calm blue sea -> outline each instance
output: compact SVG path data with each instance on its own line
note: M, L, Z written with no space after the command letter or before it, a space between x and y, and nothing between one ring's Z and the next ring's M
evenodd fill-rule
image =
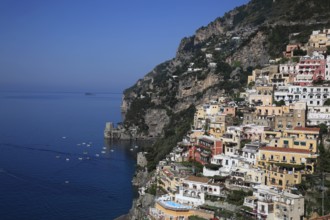
M103 131L106 121L120 122L120 111L121 94L98 94L87 96L82 93L16 93L0 92L0 220L13 219L23 220L28 219L113 219L125 213L130 209L134 191L131 184L131 180L135 169L137 148L133 147L136 143L127 142L113 143L106 143L103 138Z

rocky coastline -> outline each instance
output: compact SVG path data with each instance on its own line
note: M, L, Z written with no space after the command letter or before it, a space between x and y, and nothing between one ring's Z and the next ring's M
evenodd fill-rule
M131 208L127 214L120 216L114 220L136 220L140 219L141 216L145 216L148 211L149 207L150 207L154 206L155 196L145 192L144 191L154 177L153 178L153 173L150 173L146 170L141 169L137 169L133 178L132 182L133 186L137 187L139 190L139 194L138 198L134 199Z

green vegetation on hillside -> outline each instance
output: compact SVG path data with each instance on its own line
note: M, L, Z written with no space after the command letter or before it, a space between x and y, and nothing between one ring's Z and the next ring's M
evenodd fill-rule
M183 136L190 130L194 115L195 111L195 108L192 104L188 109L172 115L170 122L165 128L165 137L158 139L155 143L151 148L147 149L148 153L147 155L148 163L148 170L152 170L155 168L159 161L163 159L177 144L177 142L181 141Z
M138 126L140 130L140 132L147 132L149 128L148 127L145 123L143 115L144 117L146 110L154 106L155 105L151 102L151 98L150 97L146 97L144 98L137 98L133 100L129 109L126 114L125 122L124 126L127 127L134 126Z

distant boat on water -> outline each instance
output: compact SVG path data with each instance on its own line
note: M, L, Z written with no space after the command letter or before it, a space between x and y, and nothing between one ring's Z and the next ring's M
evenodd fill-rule
M90 92L86 92L85 95L87 96L89 96L96 95Z

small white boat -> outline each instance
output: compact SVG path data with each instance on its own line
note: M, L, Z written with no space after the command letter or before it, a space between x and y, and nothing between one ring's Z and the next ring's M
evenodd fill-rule
M135 147L136 148L138 148L137 144Z
M107 148L105 147L101 148L105 150Z
M63 135L62 139L66 139L65 135L64 137Z
M68 182L70 181L65 181L66 184L70 183Z
M88 154L88 152L84 151L83 153L84 155Z
M88 144L85 146L89 147L92 145Z
M101 156L99 154L95 154L96 158L97 157Z
M67 158L66 157L66 161L69 161L71 159Z
M90 157L86 157L87 160L90 160Z
M133 148L132 148L129 150L133 151Z
M111 148L111 152L114 152L113 148L112 150Z
M57 159L61 157L59 156L58 154L56 157Z
M85 141L84 143L83 141L82 145L86 145Z
M80 160L83 160L83 158L81 157L77 158Z
M101 151L102 154L105 154L107 152L105 151Z

